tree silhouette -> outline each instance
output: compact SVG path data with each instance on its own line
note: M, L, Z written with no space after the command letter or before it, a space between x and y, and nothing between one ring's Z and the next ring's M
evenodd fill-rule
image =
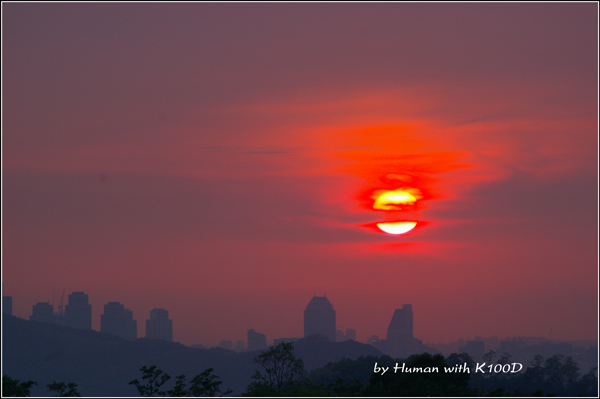
M415 355L406 360L395 359L396 363L400 364L404 363L406 369L419 368L424 371L427 367L431 372L396 372L392 369L384 374L372 374L369 383L363 391L363 396L406 396L410 397L419 396L472 396L473 392L469 387L470 374L463 372L449 373L445 372L445 367L458 365L469 364L468 356L452 354L447 362L442 355L433 355L424 353L419 355Z
M176 376L177 381L176 382L175 387L170 390L166 392L166 396L175 397L182 397L187 396L188 391L184 389L186 385L185 382L185 375L179 375L181 376Z
M587 396L598 397L598 379L596 375L598 367L592 367L582 378L578 383L579 385L579 396Z
M453 353L447 357L446 360L447 364L451 366L458 365L462 365L466 364L466 365L469 369L473 369L476 365L476 363L471 356L466 353L462 353L458 354L457 353Z
M13 379L7 375L3 375L2 382L2 397L26 397L30 396L30 390L33 385L37 385L37 382L31 380L22 382L18 380Z
M512 357L509 353L505 351L502 355L498 361L498 364L505 365L505 364L509 364Z
M47 385L49 391L55 391L58 397L80 397L81 395L77 390L77 383L71 383L67 384L63 382L58 383L55 381L52 383Z
M203 397L214 396L221 391L220 386L222 383L217 375L213 373L214 369L210 368L193 378L189 389L186 390L185 375L176 376L176 382L174 387L166 392L160 389L171 377L155 366L148 367L144 366L139 370L143 372L142 380L148 380L148 384L142 384L138 379L134 380L129 383L136 386L141 396L157 396L184 397L188 396L195 397ZM223 396L233 392L230 388L219 396Z
M188 396L200 397L207 396L216 396L216 394L221 392L220 386L222 383L217 376L213 373L214 369L210 367L200 374L196 376L192 379L190 388L188 392ZM227 389L227 390L219 396L223 396L233 392L231 389Z
M157 395L161 396L165 396L167 392L160 391L160 387L166 383L171 377L167 373L163 374L163 371L154 366L149 367L145 366L139 369L143 372L142 380L148 380L148 383L144 385L139 380L135 379L128 384L135 385L139 392L140 396L147 396L149 397Z
M551 396L586 396L597 397L597 378L595 374L595 368L591 369L588 373L582 376L579 371L579 365L569 356L558 354L545 360L541 355L536 355L527 369L520 373L492 373L488 375L473 374L471 380L471 386L482 389L490 396L541 396L544 392Z
M483 356L483 360L488 363L491 363L496 352L492 350L490 350Z
M338 378L334 383L330 384L328 388L334 396L339 397L353 397L364 396L363 393L364 387L362 383L355 378L351 383L347 383L343 378Z
M251 378L255 380L249 386L246 394L249 396L269 396L273 394L284 392L300 385L306 373L302 359L296 359L293 353L293 344L283 342L262 352L255 358L255 362L261 366L263 371L258 370Z
M561 370L565 376L565 384L572 384L576 382L579 378L580 374L578 365L571 356L567 356L565 359Z

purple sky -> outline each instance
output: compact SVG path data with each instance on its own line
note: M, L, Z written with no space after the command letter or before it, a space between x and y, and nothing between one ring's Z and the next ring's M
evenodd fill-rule
M12 295L15 315L27 318L34 303L75 291L86 291L93 306L93 328L99 329L103 304L118 300L134 312L141 337L151 308L168 308L177 342L213 345L223 339L244 340L249 327L266 334L269 339L302 335L302 312L313 295L327 295L337 312L338 329L355 328L360 341L372 334L384 335L395 308L413 303L415 336L427 342L446 342L460 337L532 335L566 339L597 339L598 328L598 7L596 3L511 4L507 3L185 4L3 3L3 295ZM401 187L390 175L410 176L411 184L427 195L413 208L402 212L373 211L371 197L376 190ZM400 218L419 221L417 229L403 236L385 235L363 225Z

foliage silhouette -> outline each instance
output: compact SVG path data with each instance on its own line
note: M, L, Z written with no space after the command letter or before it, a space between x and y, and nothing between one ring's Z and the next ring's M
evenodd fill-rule
M203 397L216 396L217 393L221 393L220 385L223 384L219 377L213 373L214 369L209 368L193 378L189 389L186 389L185 375L176 376L176 382L174 387L166 392L160 389L171 377L155 366L148 367L144 366L139 370L143 372L142 380L148 380L148 384L142 384L138 379L134 380L129 383L136 386L141 396L149 396L192 397ZM228 389L219 396L224 396L234 391Z
M187 392L189 392L185 390L186 383L185 385L185 375L182 375L175 377L177 380L175 386L170 390L166 392L166 396L175 397L182 397L187 396Z
M47 385L49 391L55 391L58 397L80 397L81 395L77 390L77 383L69 383L67 384L63 382L58 383L55 381L52 383Z
M249 385L245 396L314 396L310 393L316 391L321 391L321 386L314 386L306 376L307 374L302 360L296 358L293 352L293 343L282 342L276 346L272 346L269 350L263 351L255 358L255 362L259 364L262 368L262 372L259 370L252 376L253 382Z
M7 375L3 375L2 382L2 397L26 397L30 396L30 390L33 385L37 385L37 382L31 380L22 382L18 380L13 379Z
M338 378L334 383L330 384L328 388L331 392L333 396L340 397L357 397L364 396L363 392L365 388L359 380L355 379L350 383L348 385L343 378Z
M540 396L544 394L560 396L598 396L598 380L595 374L596 368L592 368L587 374L580 376L579 365L569 356L558 354L545 360L541 355L536 355L527 369L520 373L513 374L497 373L484 375L476 374L472 376L471 385L482 390L492 396ZM506 352L504 357L509 358Z
M427 354L414 355L407 359L393 359L388 356L374 357L362 357L355 360L343 359L339 361L311 371L310 379L304 378L303 367L292 367L302 362L293 355L292 346L289 344L278 349L274 348L263 352L254 360L263 368L255 374L254 379L243 396L341 396L345 397L368 396L521 396L527 397L548 395L569 396L597 396L597 379L594 368L582 377L579 373L579 367L572 358L561 355L556 355L544 361L543 357L537 355L529 368L522 372L513 374L501 373L484 374L474 373L475 361L467 354L453 354L447 357ZM420 368L418 372L394 372L393 365L405 363L405 368ZM376 361L381 366L391 367L386 374L373 374L373 366ZM445 367L465 366L472 372L446 372ZM510 364L510 354L504 353L493 363L498 364ZM488 352L486 360L492 360L496 353ZM283 373L284 365L296 372ZM427 366L432 371L437 367L437 372L423 372ZM287 375L287 379L280 376ZM292 373L295 377L289 378Z
M199 397L206 396L216 396L216 394L221 392L220 386L223 382L214 373L214 368L208 368L203 372L192 379L190 389L187 396ZM228 389L219 396L223 396L233 392L231 389Z
M129 383L131 385L135 385L139 392L140 396L146 396L151 397L157 395L161 396L165 396L167 392L160 391L160 387L166 383L171 377L167 373L163 374L163 371L154 366L149 367L144 366L139 369L143 372L142 380L148 380L148 384L142 384L137 378Z
M344 397L371 396L489 396L501 397L532 396L579 396L598 397L598 380L595 367L590 369L585 375L581 375L579 365L569 356L555 355L547 359L537 355L524 372L514 374L498 373L484 374L480 373L446 372L444 367L459 365L475 366L467 354L451 354L446 360L440 355L421 354L405 359L393 359L388 356L374 357L361 357L355 360L343 359L312 371L308 379L303 361L295 357L292 344L284 343L263 352L254 359L260 366L243 396L300 396L304 397L319 396L340 396ZM135 385L142 396L161 396L194 397L215 396L221 392L221 381L212 368L207 369L187 383L184 374L177 376L174 386L168 390L162 388L172 378L155 366L139 368L143 372L142 381L134 380L129 383ZM30 388L37 383L32 381L19 382L4 374L2 386L2 396L31 396ZM80 396L75 383L54 382L47 385L48 389L62 396ZM393 365L405 363L405 368L420 368L419 372L394 372ZM372 373L375 361L381 366L391 367L385 375ZM427 367L437 367L439 371L430 373L423 370ZM232 390L228 389L219 396L230 394ZM502 356L508 362L509 356Z
M490 350L483 356L483 360L487 363L492 363L493 358L496 353L495 351L491 350Z
M405 369L420 368L424 370L429 367L432 372L401 372L395 373L392 367L386 374L372 374L369 383L363 392L364 396L470 396L474 393L469 387L470 374L461 372L453 373L446 373L444 367L453 366L457 364L462 365L467 360L465 356L449 357L460 361L456 363L446 361L442 355L433 355L424 353L420 355L415 355L404 361ZM399 366L403 362L398 360Z
M489 392L486 396L489 397L544 397L543 391L537 390L530 394L524 394L516 390L512 393L507 392L504 388L500 387Z

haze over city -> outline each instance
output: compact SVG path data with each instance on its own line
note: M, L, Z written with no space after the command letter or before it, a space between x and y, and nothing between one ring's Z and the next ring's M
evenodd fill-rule
M395 310L412 303L415 336L429 344L481 337L538 336L558 340L597 340L598 332L598 66L597 3L497 4L427 3L345 4L245 4L3 3L3 294L13 298L13 315L28 319L36 302L59 302L62 293L85 292L92 307L92 329L99 330L104 304L118 301L132 311L141 337L152 309L166 308L173 323L173 341L214 346L222 340L246 340L248 328L264 333L268 339L303 336L303 313L312 297L327 296L335 309L338 330L355 329L361 343L374 334L384 338Z

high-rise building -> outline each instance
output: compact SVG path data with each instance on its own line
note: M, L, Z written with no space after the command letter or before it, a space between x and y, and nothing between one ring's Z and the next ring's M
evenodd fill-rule
M168 311L161 308L151 310L150 314L150 318L146 322L146 338L162 339L168 341L173 341L173 333L172 320L168 319Z
M88 295L83 292L74 292L68 296L68 303L65 307L65 325L68 327L82 329L92 329L92 306L88 302Z
M238 352L243 352L245 349L245 345L244 341L239 340L236 344L234 348L235 351Z
M379 350L383 353L387 353L387 340L382 340L376 335L372 335L368 338L367 342L368 344L373 346Z
M346 332L345 336L346 340L351 340L356 341L356 330L352 329L347 329Z
M123 305L118 302L110 302L104 306L104 314L101 315L101 331L107 333L115 335L128 340L135 340L137 337L137 324L136 320L133 320L133 313L129 309L125 309Z
M336 337L336 313L331 303L325 296L321 297L314 296L307 306L304 312L304 337L317 334L325 336L331 341L335 343Z
M223 340L219 342L219 347L224 349L231 350L233 349L233 344L231 340Z
M336 330L336 342L341 342L349 340L353 340L356 341L356 331L353 329L347 329L345 334L343 330Z
M12 315L12 296L3 296L2 301L2 313L8 315Z
M54 318L54 314L53 307L50 303L46 302L40 302L35 305L33 305L32 314L29 318L30 321L50 323L54 323L55 322Z
M257 332L253 329L249 329L247 337L248 343L248 351L259 350L263 350L267 348L266 335Z
M375 335L370 335L367 341L367 342L369 345L373 345L378 342L380 341L379 336Z
M408 304L404 304L401 309L396 309L394 313L388 329L386 342L387 348L387 354L394 358L405 358L415 353L415 341L413 335L413 320L412 305Z

